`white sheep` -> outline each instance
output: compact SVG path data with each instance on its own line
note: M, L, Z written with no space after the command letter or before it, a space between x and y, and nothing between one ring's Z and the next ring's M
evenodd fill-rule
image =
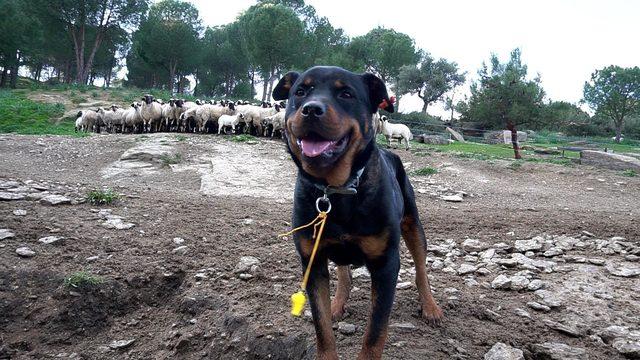
M159 103L155 102L153 96L147 94L142 97L142 101L141 114L144 124L144 131L149 132L153 131L157 131L162 117L162 107Z
M124 111L122 118L123 118L123 128L131 128L134 133L138 127L144 126L144 122L141 115L141 107L139 103L135 102L131 104L131 107Z
M391 139L398 139L400 145L404 139L406 150L409 150L409 142L413 137L413 136L410 130L406 125L402 124L394 124L389 122L387 117L383 115L380 117L381 127L381 133L384 135L388 142L388 146L391 147Z
M100 107L98 112L102 120L106 127L108 132L115 131L117 126L121 126L123 130L123 122L122 118L124 110L113 104L109 109L106 110Z
M168 103L163 104L161 108L161 123L164 127L164 131L169 131L173 122L174 118L175 99L170 99Z
M281 132L284 130L285 118L285 111L280 111L273 115L267 117L263 120L263 124L266 130L269 125L273 126L272 127L271 137L273 138L277 130ZM266 137L266 132L265 135Z
M82 131L86 132L91 131L95 131L99 132L100 120L100 116L97 111L91 110L81 110L77 115L76 124L76 128Z
M218 134L221 134L223 127L227 126L231 126L232 128L233 133L235 133L235 130L236 124L237 126L241 119L244 119L244 114L240 113L235 114L237 115L227 115L225 114L220 116L218 120Z

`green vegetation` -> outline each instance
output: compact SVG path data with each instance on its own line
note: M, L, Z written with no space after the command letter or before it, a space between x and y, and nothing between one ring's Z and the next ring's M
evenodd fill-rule
M438 173L438 171L436 168L430 167L423 167L412 172L412 174L420 176L424 176L433 175Z
M182 142L186 141L187 139L187 137L183 135L177 135L175 138L177 141Z
M623 176L630 177L636 177L638 175L636 171L632 169L627 169L629 170L626 170L621 173Z
M180 163L183 159L181 154L179 153L174 153L176 154L168 155L161 155L160 159L164 167L171 165Z
M111 189L107 189L105 190L94 190L90 191L87 195L87 200L93 205L108 205L114 202L119 199L119 195Z
M230 138L231 141L236 142L242 142L255 141L258 139L255 137L250 135L244 134L240 134L242 135L236 135Z
M36 134L37 135L47 134L62 135L74 135L75 122L71 120L66 120L55 123L54 119L61 117L64 112L64 106L61 104L47 104L30 100L26 98L23 94L19 94L12 91L0 90L0 133Z
M79 271L80 272L75 272L68 277L65 278L63 283L65 287L75 289L88 287L95 286L100 284L104 281L100 278L87 272Z
M516 170L520 169L523 165L523 162L520 160L516 160L512 162L507 166L507 167L512 170Z

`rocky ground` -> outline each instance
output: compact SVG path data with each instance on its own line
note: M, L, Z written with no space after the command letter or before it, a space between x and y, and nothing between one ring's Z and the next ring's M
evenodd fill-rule
M234 144L228 137L160 134L156 135L99 135L83 138L0 135L0 358L72 358L95 359L130 358L293 359L314 358L314 335L308 312L300 319L289 316L289 296L298 286L301 270L292 244L275 236L288 229L295 170L280 142L267 140ZM640 358L640 205L640 179L623 177L618 172L585 167L527 163L516 169L504 161L488 162L417 150L398 151L409 171L428 165L438 169L437 175L411 177L429 241L429 267L435 294L447 317L440 327L431 327L420 319L409 251L402 249L402 265L385 354L388 359L611 359ZM368 273L357 268L347 317L335 326L341 358L355 358L363 335L370 299ZM93 205L84 200L90 189L112 188L121 196L116 203L106 206ZM76 276L86 276L85 283L74 282Z

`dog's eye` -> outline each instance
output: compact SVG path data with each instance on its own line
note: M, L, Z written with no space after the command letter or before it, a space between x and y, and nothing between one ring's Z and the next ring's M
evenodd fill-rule
M304 89L300 88L296 90L295 94L296 96L300 96L300 97L305 95L305 93L306 93Z
M339 97L346 99L350 99L353 98L353 94L348 90L343 90L339 95Z

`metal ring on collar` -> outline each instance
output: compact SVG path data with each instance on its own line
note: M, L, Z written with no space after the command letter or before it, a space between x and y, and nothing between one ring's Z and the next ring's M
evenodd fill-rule
M321 212L320 207L320 203L321 201L326 203L327 205L328 206L326 211L324 212L328 213L331 211L332 207L331 203L328 197L325 194L325 196L317 198L316 203L316 208L319 213Z

